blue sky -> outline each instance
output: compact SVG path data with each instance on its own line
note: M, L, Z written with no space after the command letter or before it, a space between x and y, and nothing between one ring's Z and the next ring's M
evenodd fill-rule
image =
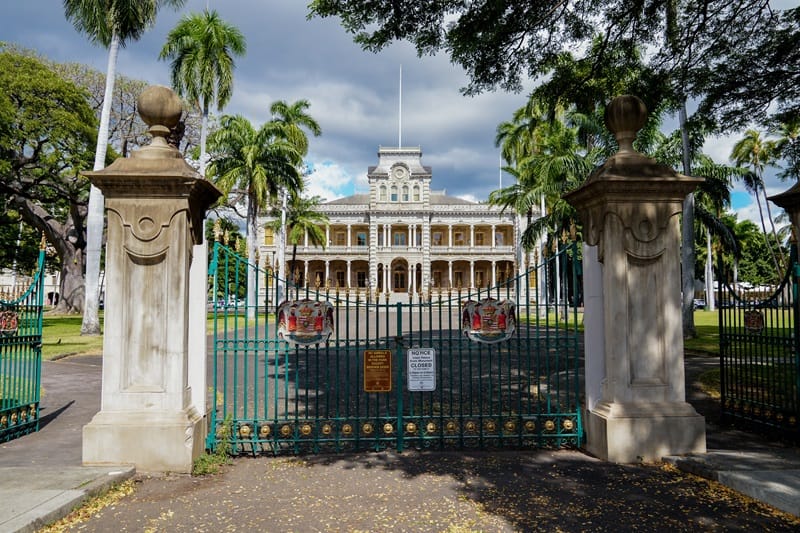
M247 56L237 61L233 99L223 112L242 114L258 126L269 118L268 108L272 101L306 99L312 103L309 111L322 126L323 136L311 140L309 161L315 170L310 179L310 192L329 199L365 190L367 167L376 163L378 146L397 146L400 120L399 78L402 65L402 144L422 147L424 164L433 167L433 187L464 198L483 201L499 182L499 151L494 145L497 124L510 119L513 111L525 104L526 94L488 93L472 98L461 96L458 90L466 84L466 76L443 55L419 58L409 43L396 43L377 55L362 51L333 19L306 20L307 2L300 0L189 0L179 13L163 10L155 27L120 52L118 72L156 84L169 85L168 63L156 60L168 32L183 14L201 11L208 5L245 34L248 46ZM13 42L35 50L54 61L85 63L105 72L107 51L91 44L64 19L62 0L0 1L0 40ZM719 162L727 162L735 137L708 140L705 150ZM736 193L735 207L742 217L757 219L757 212L749 197ZM768 194L775 194L789 187L770 178L767 182Z

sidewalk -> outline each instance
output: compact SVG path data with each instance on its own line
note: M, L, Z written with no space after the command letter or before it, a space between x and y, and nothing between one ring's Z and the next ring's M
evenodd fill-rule
M650 466L608 464L576 451L490 452L410 452L388 452L297 458L240 458L219 475L205 478L182 476L142 477L133 495L79 527L83 531L177 531L250 529L264 531L375 531L379 530L442 531L454 525L471 530L510 531L585 531L618 530L628 524L635 529L796 531L800 522L731 498L699 480ZM62 516L94 494L135 474L133 467L90 468L81 466L81 429L99 409L101 357L73 357L43 364L42 430L0 446L0 532L31 531ZM709 454L664 458L682 471L710 479L800 518L800 449L772 444L748 433L722 430L709 421L707 432ZM715 363L712 358L687 358L687 367L696 370ZM702 414L702 397L688 396Z

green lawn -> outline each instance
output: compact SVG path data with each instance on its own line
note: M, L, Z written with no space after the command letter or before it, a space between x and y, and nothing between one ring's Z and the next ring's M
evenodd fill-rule
M57 315L45 314L43 319L42 346L42 356L44 360L50 360L72 354L98 354L102 353L103 336L81 336L80 332L82 320L82 315Z
M45 314L43 320L43 334L42 356L44 360L51 360L69 355L82 354L102 354L103 336L82 336L80 332L82 320L82 315L59 315ZM210 334L213 330L214 314L210 314L205 327ZM236 325L243 328L247 321L243 316L238 316ZM217 319L217 323L221 328L224 318L221 314ZM229 316L229 328L233 325L233 316ZM262 314L259 319L259 324L263 323L264 317ZM102 324L103 315L101 311L100 318ZM254 321L247 322L252 325Z
M102 336L81 336L80 331L82 316L78 315L52 315L46 314L43 321L43 345L42 352L44 360L50 360L72 354L102 354ZM718 313L700 310L695 312L695 323L698 337L694 339L686 339L684 349L715 354L719 354ZM567 318L566 325L563 319L558 321L554 315L550 315L550 325L574 327L574 316L570 314ZM579 332L583 330L583 315L579 312L577 319ZM207 332L213 331L213 315L210 314L207 323ZM245 326L245 318L240 316L237 325L241 327ZM222 326L223 317L219 316L217 320L218 326ZM259 324L263 323L264 318L262 314L258 320ZM229 315L229 321L234 318Z
M719 316L718 311L712 311L698 310L694 312L695 326L697 337L693 339L686 339L684 342L684 349L690 351L704 352L715 355L719 355Z

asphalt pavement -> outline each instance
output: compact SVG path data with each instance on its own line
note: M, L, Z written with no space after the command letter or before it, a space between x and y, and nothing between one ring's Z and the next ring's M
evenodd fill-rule
M100 408L101 356L74 356L43 363L40 431L0 445L0 532L37 531L40 527L64 516L89 498L132 476L138 481L135 495L81 527L80 531L180 531L245 530L280 531L377 531L390 522L397 531L444 531L443 522L472 530L511 531L549 531L674 530L669 521L679 510L689 517L678 530L729 531L751 529L790 531L800 528L800 511L800 448L769 441L753 434L721 428L707 416L708 453L664 458L682 474L693 474L720 484L769 506L755 513L751 504L734 504L724 491L719 497L688 477L678 478L652 465L611 465L576 450L519 452L473 452L438 454L430 452L376 453L340 458L335 457L238 459L220 475L199 479L188 476L154 476L137 474L132 466L88 467L81 466L81 429ZM343 507L349 498L362 502L356 508L369 517L359 522L347 522ZM687 376L714 365L714 358L687 357ZM627 510L650 515L636 526L622 527L618 521ZM315 501L332 506L323 513L343 513L317 522L309 511ZM610 510L609 495L622 505L619 511L599 513L597 503L604 500ZM710 404L694 391L688 397L702 415ZM374 506L389 500L403 503L396 508L388 505L378 513ZM401 521L416 511L430 518L423 523L416 514L410 522ZM296 471L297 463L314 470L299 476ZM468 514L453 522L452 507ZM290 491L299 496L296 502L281 499ZM256 500L248 511L241 509L249 497ZM204 512L212 513L211 522L197 518ZM243 492L241 501L229 497ZM261 488L274 474L277 478Z

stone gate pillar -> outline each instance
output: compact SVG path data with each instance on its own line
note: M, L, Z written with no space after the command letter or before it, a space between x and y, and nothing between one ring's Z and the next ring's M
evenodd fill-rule
M182 111L180 99L167 87L150 87L141 94L138 104L140 114L153 136L152 144L139 150L129 158L120 158L104 170L83 173L104 193L108 217L106 256L106 283L101 410L83 430L83 464L133 464L141 471L191 472L193 460L204 450L205 420L191 402L192 392L188 383L189 277L193 246L202 242L205 212L221 193L185 162L180 152L166 143L166 137L179 120Z
M619 151L591 174L583 186L564 196L578 211L583 223L586 294L586 384L587 406L586 426L588 451L602 459L621 463L659 460L662 456L706 451L705 421L685 399L684 364L680 290L680 236L679 217L684 199L701 180L681 175L635 151L632 146L636 133L645 123L647 113L643 103L634 96L621 96L613 100L606 111L606 124L618 139ZM601 286L588 286L593 280Z

